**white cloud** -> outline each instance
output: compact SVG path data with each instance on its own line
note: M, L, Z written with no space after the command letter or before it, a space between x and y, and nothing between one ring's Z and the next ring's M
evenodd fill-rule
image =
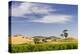
M32 12L39 14L48 14L52 11L57 11L55 9L51 9L46 7L33 7L32 10Z
M21 18L24 14L29 13L30 13L29 8L33 5L29 3L21 3L21 5L16 7L12 7L12 13L11 11L12 16L21 16Z
M46 14L48 15L41 17L43 18L32 20L30 20L30 22L34 22L45 23L63 23L70 20L70 19L73 17L69 15L57 14L51 14L51 11L58 11L55 9L53 9L48 6L40 5L41 4L29 3L22 3L18 6L16 7L15 8L13 4L12 9L12 13L11 11L12 16L21 17L27 17L23 15L28 14L33 14L31 13L41 14Z
M32 20L32 22L36 22L43 23L63 23L70 20L72 17L73 16L67 15L46 15L48 16L44 16L43 18L36 20Z
M11 11L12 16L15 16L24 17L25 14L35 13L40 14L47 14L51 11L56 11L54 8L54 10L50 8L47 7L49 6L40 6L40 4L30 3L21 3L19 6L15 7L13 7L15 5L12 5L12 12ZM38 7L38 5L39 5L39 6Z

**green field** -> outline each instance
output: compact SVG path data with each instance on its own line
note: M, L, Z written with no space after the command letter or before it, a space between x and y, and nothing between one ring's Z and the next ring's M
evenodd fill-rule
M13 53L28 52L32 52L41 51L49 51L60 50L64 50L73 49L77 49L78 47L78 43L74 42L75 43L71 42L73 43L68 43L64 42L66 43L55 44L51 43L52 44L48 43L45 43L41 44L43 43L39 44L20 44L10 45L11 47L10 52Z

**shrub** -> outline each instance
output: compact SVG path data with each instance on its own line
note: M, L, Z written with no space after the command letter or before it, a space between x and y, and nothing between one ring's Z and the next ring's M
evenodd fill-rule
M78 48L78 44L76 43L67 43L57 44L53 44L47 43L49 44L23 44L11 45L11 51L12 53L23 52L28 52L41 51L45 51L56 50L60 50L73 49L77 49Z

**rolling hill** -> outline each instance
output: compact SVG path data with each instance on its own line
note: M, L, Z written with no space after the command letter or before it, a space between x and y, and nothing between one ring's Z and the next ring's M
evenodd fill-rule
M70 42L77 42L77 39L73 37L69 37L65 39L59 38L60 37L50 36L46 37L42 36L35 36L31 37L22 35L15 35L10 37L9 38L9 44L26 44L24 43L29 44L34 44L34 38L36 38L40 39L41 42L43 38L44 39L47 40L45 41L52 43L50 42L55 43Z

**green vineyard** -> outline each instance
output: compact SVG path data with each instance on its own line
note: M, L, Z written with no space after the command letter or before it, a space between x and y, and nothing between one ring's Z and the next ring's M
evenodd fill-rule
M11 45L11 53L15 53L26 52L30 52L43 51L49 51L56 50L60 50L73 49L77 49L78 48L78 44L76 43L64 43L60 44L21 44Z

